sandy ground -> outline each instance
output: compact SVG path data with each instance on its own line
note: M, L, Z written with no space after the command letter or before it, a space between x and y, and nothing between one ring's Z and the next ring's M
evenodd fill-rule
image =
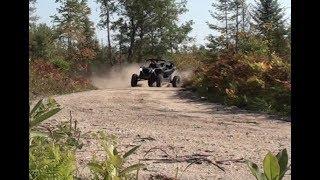
M235 160L242 158L257 162L260 167L263 158L269 150L274 153L278 152L280 149L287 148L290 159L291 155L291 123L259 114L250 113L208 102L195 97L189 92L182 89L169 87L143 87L96 90L54 97L65 108L52 118L50 123L56 123L57 119L63 121L68 121L70 110L74 120L78 120L78 125L82 132L96 132L100 130L118 137L120 151L127 151L135 145L142 145L134 155L129 159L128 163L137 163L139 158L146 165L146 169L142 170L140 174L140 179L146 179L151 175L161 174L171 177L175 175L176 168L180 168L179 175L180 179L242 179L249 180L254 178L245 164ZM84 179L88 179L89 170L85 167L95 152L98 157L102 157L102 152L97 150L101 149L96 141L91 138L83 138L84 147L76 153L79 169L78 175ZM143 155L151 148L158 148L162 149L154 150L143 159ZM182 169L192 162L194 162L183 174ZM291 179L289 171L284 179ZM225 170L220 169L217 165Z

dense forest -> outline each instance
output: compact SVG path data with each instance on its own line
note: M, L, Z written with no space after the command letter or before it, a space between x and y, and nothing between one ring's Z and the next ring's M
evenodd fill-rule
M185 0L178 1L172 0L153 1L145 0L97 0L96 2L100 7L100 18L97 28L89 17L91 11L86 0L56 0L59 6L56 14L51 17L53 25L37 23L38 18L35 13L36 0L29 0L29 40L30 96L38 95L57 94L86 90L95 88L90 82L89 77L95 68L105 68L123 64L141 62L147 58L159 58L172 59L177 65L179 69L192 70L193 74L192 78L185 82L185 86L214 101L247 109L289 115L291 110L290 51L291 46L290 25L284 17L284 10L276 0L260 0L250 7L245 0L213 0L211 12L212 21L206 23L214 35L207 34L207 43L199 46L192 45L193 39L190 35L194 21L179 23L179 17L188 11ZM96 34L96 28L106 29L106 46L98 41Z

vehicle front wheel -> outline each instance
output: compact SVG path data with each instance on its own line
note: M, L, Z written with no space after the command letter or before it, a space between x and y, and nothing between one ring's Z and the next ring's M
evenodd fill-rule
M131 80L131 87L136 87L138 82L138 78L139 78L137 74L133 74Z
M163 78L161 74L159 74L158 76L157 74L156 85L157 87L161 87L162 83L162 78Z
M178 76L174 76L172 81L172 85L173 87L177 87L180 83L180 77Z

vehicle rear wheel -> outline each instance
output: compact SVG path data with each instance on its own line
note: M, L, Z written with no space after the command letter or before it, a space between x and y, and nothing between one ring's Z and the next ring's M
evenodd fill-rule
M154 78L152 77L151 76L148 80L148 85L149 87L153 87L154 82Z
M138 82L138 75L137 74L133 74L131 80L131 87L136 87Z
M161 74L159 74L158 76L157 74L156 85L157 87L161 87L162 83L162 78L163 78Z
M174 76L172 81L172 85L173 87L177 87L180 83L180 77L178 76Z

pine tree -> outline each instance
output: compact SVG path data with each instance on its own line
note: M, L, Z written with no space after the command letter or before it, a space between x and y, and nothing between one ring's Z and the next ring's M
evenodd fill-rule
M231 28L231 32L233 39L234 37L235 43L235 47L236 53L238 50L239 33L240 29L240 23L242 4L241 0L234 0L232 1L231 2L230 9L231 13L233 13L230 18L231 21L234 21L231 23L233 23Z
M234 41L236 53L238 51L239 38L240 32L244 33L247 31L249 24L249 16L246 3L245 0L231 0L230 8L229 8L231 16L229 21L230 21L231 41Z
M61 4L59 8L57 9L58 13L52 17L57 29L59 36L60 41L65 44L68 54L74 54L71 52L77 50L77 46L87 40L88 40L88 36L93 36L94 32L93 23L89 20L89 16L91 12L89 7L87 5L87 0L58 0L55 2L60 2Z
M31 35L30 37L29 44L30 57L33 59L51 60L51 59L55 53L56 48L55 47L56 34L53 28L49 27L45 24L40 24L36 26L32 26L29 31Z
M94 23L90 21L89 17L87 15L84 19L83 24L83 40L79 43L78 48L81 53L81 59L85 60L86 61L91 61L94 59L95 59L97 49L99 47L97 39L95 37L95 32Z
M81 69L87 72L88 70L88 61L95 59L95 50L97 46L97 41L94 36L95 36L93 23L90 21L89 16L91 13L91 11L87 4L87 0L55 0L60 3L60 7L57 9L59 13L53 16L53 20L56 24L56 28L59 35L59 39L61 43L66 51L66 56L67 60L73 61L78 70Z
M127 53L127 46L125 45L129 40L127 34L128 30L128 26L126 20L125 22L122 16L121 18L120 18L112 24L111 29L112 30L118 30L118 33L114 35L114 40L118 42L119 56L121 57L118 57L119 61L118 63L121 63L122 57L122 55Z
M254 8L252 13L252 17L254 21L254 27L259 33L262 37L268 41L269 53L269 57L274 52L281 56L285 55L287 53L284 47L286 47L285 37L284 37L286 33L285 27L284 12L283 8L281 8L277 0L259 0Z
M37 0L29 0L29 26L31 26L35 25L35 24L38 19L38 18L35 14L36 9L35 5L37 2Z
M107 32L107 36L108 52L108 58L110 62L112 57L111 46L110 32L111 20L111 16L116 12L117 8L116 1L114 0L97 0L98 3L100 3L100 7L101 11L100 16L101 20L100 21L99 26L103 28L106 28Z
M246 2L246 0L240 0L241 4L241 26L242 32L247 32L249 30L250 26L250 16L248 6Z
M211 29L219 33L220 33L220 38L223 44L225 44L225 48L227 48L228 49L231 36L231 25L230 21L231 19L231 15L230 11L232 10L232 1L230 0L216 0L216 2L212 4L212 6L214 9L214 11L210 11L212 18L218 21L220 25L212 24L208 22L207 23L210 29Z

